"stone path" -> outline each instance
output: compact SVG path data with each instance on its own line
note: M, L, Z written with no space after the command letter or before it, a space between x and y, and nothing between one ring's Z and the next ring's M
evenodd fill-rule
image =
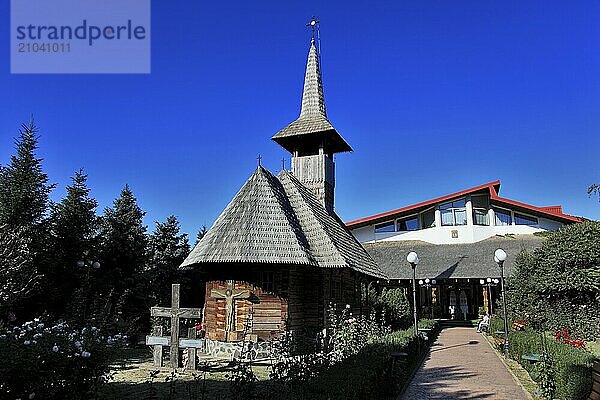
M485 339L472 328L452 327L443 330L425 358L425 362L418 370L402 398L406 400L419 399L490 399L525 400L530 398L516 382Z

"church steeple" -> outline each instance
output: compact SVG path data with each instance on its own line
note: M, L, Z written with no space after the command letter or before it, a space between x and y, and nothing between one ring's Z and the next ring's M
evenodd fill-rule
M310 46L306 68L300 116L294 121L271 138L292 154L297 151L301 153L313 151L323 144L327 151L333 153L353 151L352 149L335 129L327 117L319 61L319 57L313 37Z
M304 84L300 116L312 114L320 114L326 118L326 112L321 75L320 70L319 59L313 38L311 42L307 63Z
M353 151L352 149L332 125L327 116L323 91L323 87L318 54L313 33L307 60L300 115L297 119L274 135L272 139L292 154L292 172L302 183L313 191L329 211L333 212L333 205L335 178L335 168L333 158L334 153ZM310 25L314 28L314 18Z

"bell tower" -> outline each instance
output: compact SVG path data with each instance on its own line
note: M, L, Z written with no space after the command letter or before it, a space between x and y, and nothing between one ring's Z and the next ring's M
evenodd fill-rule
M326 112L319 61L319 56L315 45L314 28L316 22L313 18L310 24L313 28L313 36L309 50L304 83L300 116L294 121L271 138L292 154L292 173L308 188L315 194L329 212L333 212L334 204L335 170L334 157L335 153L352 151L352 149L335 129L328 119Z

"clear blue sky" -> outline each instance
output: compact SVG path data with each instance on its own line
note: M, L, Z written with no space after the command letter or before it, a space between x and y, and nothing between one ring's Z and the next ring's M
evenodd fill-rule
M600 182L599 156L600 144L600 2L513 1L494 3L478 1L396 1L368 3L354 0L285 2L279 1L179 1L152 1L152 73L148 75L9 75L9 1L0 4L0 163L7 163L18 126L33 113L41 129L40 153L51 180L59 185L52 198L61 199L70 176L82 166L89 175L89 183L102 208L110 204L125 183L129 183L146 213L148 226L172 213L180 218L184 230L193 236L202 224L210 225L256 167L257 153L263 155L263 165L277 173L286 154L269 137L297 117L310 35L304 25L313 13L321 19L322 49L325 94L330 120L356 151L337 156L336 211L346 221L424 200L501 178L503 196L536 205L562 204L566 212L600 220L600 202L585 195L588 184Z

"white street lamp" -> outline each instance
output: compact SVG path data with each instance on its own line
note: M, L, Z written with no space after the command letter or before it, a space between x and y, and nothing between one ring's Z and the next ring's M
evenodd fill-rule
M418 256L416 252L410 252L407 256L407 261L411 264L413 275L412 285L413 287L413 314L414 330L415 336L418 335L418 322L417 317L416 294L416 267L419 262Z
M509 358L508 347L508 330L507 307L505 290L504 267L504 261L506 260L507 256L506 252L500 248L495 251L494 256L494 260L498 265L500 269L501 274L500 278L502 297L503 306L504 332L504 352L505 358Z

